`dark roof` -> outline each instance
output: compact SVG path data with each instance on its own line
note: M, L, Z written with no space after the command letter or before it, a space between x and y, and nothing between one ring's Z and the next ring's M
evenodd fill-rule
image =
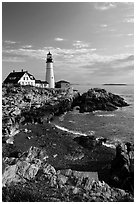
M62 80L59 81L55 83L66 83L70 84L70 82Z
M29 73L26 71L22 71L20 72L11 72L4 81L5 84L12 83L13 84L17 84L18 82L25 73L27 73L32 80L35 80L34 76Z
M27 72L25 72L29 75L30 79L35 80L35 77L29 73Z
M49 84L47 81L35 80L35 83L45 84Z

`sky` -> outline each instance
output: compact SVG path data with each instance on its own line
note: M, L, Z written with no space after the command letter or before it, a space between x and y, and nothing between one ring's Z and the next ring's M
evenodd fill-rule
M78 83L82 84L89 83L95 84L110 83L121 83L134 84L134 3L132 2L81 2L3 2L2 5L2 81L13 70L19 71L23 69L34 75L35 79L45 80L46 66L46 56L49 51L53 54L55 80L66 80L72 83Z

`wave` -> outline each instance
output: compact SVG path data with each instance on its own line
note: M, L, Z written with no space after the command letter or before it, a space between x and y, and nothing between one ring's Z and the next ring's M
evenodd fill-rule
M67 122L72 123L77 123L74 121L68 120L70 121Z
M107 143L103 143L102 145L110 148L114 148L115 150L116 146L113 144Z
M70 130L64 127L63 127L56 125L55 126L55 127L63 131L74 134L75 135L88 136L86 135L88 134L84 133L77 131ZM89 135L93 135L96 133L93 131L89 131Z
M114 117L116 115L114 114L105 114L101 115L95 115L98 117Z

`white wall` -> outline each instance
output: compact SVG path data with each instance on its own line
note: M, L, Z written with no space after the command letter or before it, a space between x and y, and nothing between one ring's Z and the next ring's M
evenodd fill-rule
M46 66L46 80L49 84L49 88L54 88L55 87L54 76L53 67L53 63L51 62L52 63L48 62Z
M22 85L28 85L35 86L35 80L31 79L29 75L26 73L24 73L24 74L18 82L19 83Z

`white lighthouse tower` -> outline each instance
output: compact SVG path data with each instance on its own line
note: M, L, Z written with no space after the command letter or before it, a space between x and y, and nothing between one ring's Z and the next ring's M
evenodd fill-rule
M54 88L55 87L54 76L53 67L53 63L52 54L50 52L47 54L46 67L46 80L49 84L49 88Z

